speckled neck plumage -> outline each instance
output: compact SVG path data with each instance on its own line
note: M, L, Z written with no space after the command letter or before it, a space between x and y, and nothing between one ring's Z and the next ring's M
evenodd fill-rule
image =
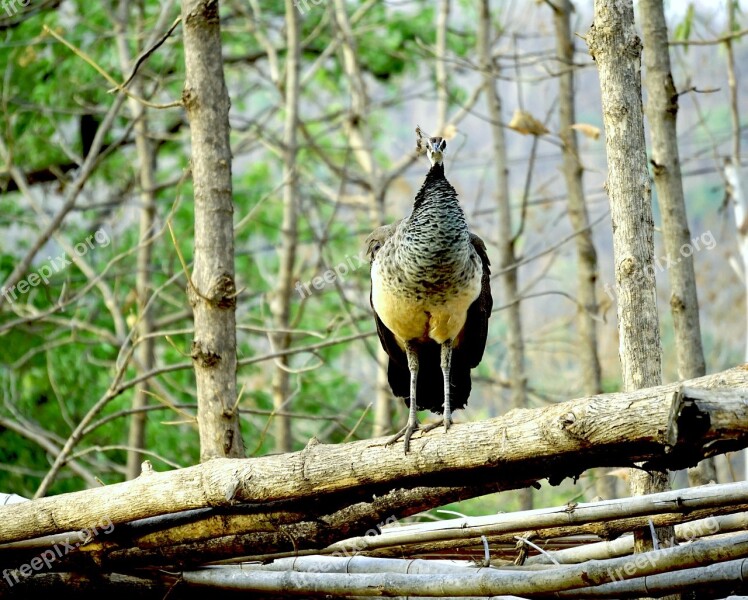
M443 164L436 164L430 170L416 197L412 213L398 227L395 233L378 254L377 260L381 266L384 283L390 288L410 292L427 292L431 294L450 294L454 290L461 287L474 276L479 267L479 261L470 243L469 232L463 211L459 205L456 192L444 176Z

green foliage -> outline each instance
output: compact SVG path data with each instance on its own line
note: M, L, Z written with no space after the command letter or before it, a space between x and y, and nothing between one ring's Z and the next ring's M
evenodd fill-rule
M732 9L737 17L742 14L742 10L740 0L732 0ZM740 24L736 18L732 25L732 31L734 32L740 30Z
M111 384L121 340L114 340L113 324L104 297L75 264L54 267L63 250L54 239L36 257L24 280L47 269L51 273L46 282L12 298L12 309L0 311L0 327L9 326L32 310L55 318L41 318L4 331L0 352L0 386L7 400L0 408L0 417L22 421L49 433L60 447L96 400L103 396ZM0 128L17 164L26 172L53 170L65 181L74 175L76 155L82 152L80 125L84 117L100 123L116 97L106 91L111 85L82 58L41 30L44 24L85 53L117 80L124 80L107 10L80 1L68 3L66 11L41 11L10 30L0 48L0 60L5 65L3 85L4 109L0 115ZM135 253L127 251L138 246L138 227L117 227L118 219L108 206L75 212L65 220L60 234L72 245L83 243L84 259L93 271L102 275L121 304L124 318L138 315L130 294L135 284ZM0 458L4 464L23 464L25 471L0 470L0 490L32 495L50 460L36 443L12 430L0 427ZM37 220L22 209L17 195L0 196L0 226L12 227L0 246L0 276L4 281L37 236ZM128 144L101 160L87 186L96 193L82 195L78 205L106 204L127 190L138 171ZM196 461L196 434L184 435L184 425L149 429L150 449L186 464ZM128 420L121 418L103 424L85 436L86 447L126 446ZM125 450L111 449L85 455L81 460L87 470L110 481L121 478L103 475L111 469L110 462L124 463ZM164 285L176 266L173 249L158 239L154 244L153 279L156 286ZM141 71L147 81L183 62L176 45L171 52L155 55ZM184 232L182 252L190 259L192 222L191 203L183 202L180 211L174 215L175 230ZM124 110L103 143L112 144L127 136L131 121ZM50 493L79 490L82 482L64 469ZM182 147L171 140L162 145L169 164L187 164ZM101 417L130 407L133 389L111 400ZM64 182L41 189L45 199L66 193ZM101 227L109 235L108 243L84 244ZM173 373L172 382L189 389L190 372ZM162 354L171 362L184 362L184 356L167 347ZM173 199L171 190L158 197L164 215ZM151 21L161 9L149 3L143 18ZM167 93L181 94L179 79L174 87L166 77ZM171 285L184 298L182 283ZM84 22L86 27L71 27L71 22ZM128 370L124 379L135 376L134 370ZM70 328L59 326L65 323L79 324ZM162 181L174 176L162 173ZM153 459L160 469L166 465Z
M108 150L87 181L75 208L64 218L59 237L75 245L103 227L111 243L91 248L84 257L97 282L78 265L65 266L0 309L0 464L23 467L0 469L0 490L31 496L50 464L50 456L33 438L40 428L59 448L95 403L106 394L116 376L119 363L137 340L130 335L144 312L135 295L140 240L141 184L130 101L125 101L103 143ZM290 345L296 348L374 329L368 309L368 266L354 259L378 209L359 200L336 202L345 194L366 195L365 176L349 138L351 95L331 0L313 5L301 17L303 77L321 59L322 65L303 83L300 102L305 126L300 127L298 248L294 276L303 285L344 264L349 272L303 299L292 291ZM263 17L257 20L247 2L221 3L224 69L232 103L233 180L239 359L257 358L272 352L270 306L277 284L282 216L286 48L283 3L260 1ZM0 59L3 69L0 131L16 165L27 173L52 173L53 183L32 185L36 200L48 217L55 215L78 173L85 144L81 130L101 122L116 100L112 84L81 56L42 31L47 25L119 82L129 77L121 63L109 6L69 0L53 11L42 8L2 34ZM191 269L195 223L188 126L183 108L146 110L150 142L156 147L156 234L151 242L152 314L161 332L154 347L158 366L190 364L192 322L180 254ZM420 0L404 3L375 2L353 25L357 56L372 103L364 130L380 171L390 166L398 132L412 131L413 123L404 124L406 96L426 105L434 99L427 82L433 77L436 9L433 2ZM290 358L292 404L297 447L314 434L330 442L367 437L371 430L370 396L375 378L372 356L379 342L370 339L299 353ZM196 391L191 368L160 374L151 392L146 445L156 469L196 463L200 458L195 420ZM76 449L76 464L110 484L122 478L130 420L126 414L138 386L132 384L111 400ZM261 455L273 450L271 380L276 364L266 360L239 368L244 441L248 454ZM2 191L0 198L0 279L5 280L46 226L20 194ZM474 77L476 4L470 0L456 0L447 34L451 108L462 104L470 94L464 80ZM140 66L137 77L144 97L158 103L180 99L185 78L180 28ZM131 58L141 54L146 39L154 35L163 3L147 2L132 7L125 41ZM506 362L506 322L499 311L492 319L489 351L475 375L493 379ZM720 191L701 180L693 184L689 214L698 221L716 206ZM473 513L517 508L512 494L473 500L456 510ZM64 250L53 237L37 255L24 277L41 269ZM392 186L382 212L400 215L413 194ZM79 490L85 483L66 466L49 493ZM730 115L724 107L711 108L704 114L708 129L727 130ZM693 3L675 31L675 39L691 39L696 16ZM543 504L564 504L574 496L568 489L544 488ZM553 273L559 284L575 279L571 263L562 258ZM535 90L531 69L545 67L534 59L522 76L528 81L522 97L529 103ZM602 126L597 106L580 109L579 122ZM279 69L274 74L265 55L268 43L277 55ZM525 256L533 247L524 235L517 243L518 255ZM501 32L504 4L493 18L493 34ZM603 383L606 391L619 391L621 382L612 376ZM573 344L574 327L568 327L556 339ZM485 110L478 104L471 114L485 128ZM131 382L140 373L130 365L120 381ZM535 386L541 393L557 385L554 377ZM3 426L1 422L24 422L23 432ZM701 127L694 137L702 145L710 143ZM353 16L364 3L346 2ZM479 146L467 162L481 162ZM599 166L590 162L587 176L594 177ZM718 336L707 336L710 346L718 346ZM497 240L486 235L492 254ZM170 222L177 248L165 226ZM7 179L0 164L0 186ZM493 189L480 189L489 199Z
M675 26L673 34L675 40L685 41L690 40L691 36L695 13L695 8L693 3L691 1L682 21ZM688 46L684 46L684 51L688 52Z

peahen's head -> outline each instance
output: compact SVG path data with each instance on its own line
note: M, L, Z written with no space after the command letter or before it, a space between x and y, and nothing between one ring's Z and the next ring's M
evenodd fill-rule
M443 164L443 155L446 148L446 140L441 137L431 137L423 132L420 126L416 126L417 143L416 148L417 154L423 153L424 149L432 166L439 164Z
M446 148L446 140L441 137L429 137L425 144L428 158L432 166L443 163L443 155Z

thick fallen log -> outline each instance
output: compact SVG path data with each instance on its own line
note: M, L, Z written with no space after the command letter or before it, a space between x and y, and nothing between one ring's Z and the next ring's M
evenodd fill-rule
M346 497L349 502L366 501L397 488L465 486L496 482L501 490L533 485L545 477L553 484L597 466L629 466L638 461L649 467L678 469L690 466L705 457L748 446L748 369L743 366L690 381L631 392L581 398L535 410L516 410L496 419L454 426L446 435L438 430L412 440L412 451L404 456L401 445L386 447L384 438L337 445L310 444L301 452L250 459L219 459L184 469L161 473L149 472L132 481L0 508L0 543L10 542L90 527L104 518L116 525L153 516L210 507L232 511L241 503L263 504L278 501L322 501Z
M173 526L165 530L154 529L149 520L123 525L113 535L102 535L93 543L82 546L79 551L57 559L53 568L57 570L104 568L113 570L162 565L186 565L231 558L266 561L273 558L319 554L346 556L362 553L378 557L413 555L476 546L484 535L492 548L492 558L497 556L496 545L505 545L504 554L513 553L517 535L543 545L542 540L587 534L609 539L638 527L680 524L681 539L691 539L720 532L745 529L745 518L742 513L727 521L717 516L748 510L748 481L671 491L647 496L569 505L521 512L455 519L428 523L381 528L398 522L395 515L419 512L433 503L432 489L396 490L367 504L355 505L314 520L311 509L306 515L294 513L262 513L258 515L216 515L193 522ZM55 545L62 547L67 536L49 536L0 546L0 569L17 567ZM613 542L592 544L559 552L558 561L566 562L563 557L574 552L586 557L576 561L614 557L632 552L623 537ZM264 517L264 528L247 533L233 533L247 517ZM347 532L361 530L372 516L380 520L365 535L339 540ZM455 500L477 494L475 488L464 488L449 496L441 494L439 498ZM528 563L546 563L546 556L528 558Z
M254 555L261 554L265 560L280 553L298 554L308 549L322 548L339 539L368 531L375 533L384 525L397 520L395 515L406 516L427 510L435 505L461 500L492 492L495 484L488 484L479 487L395 489L366 503L348 505L330 514L320 514L315 503L308 503L304 512L297 507L274 503L264 512L255 512L259 507L235 506L234 510L251 512L231 514L223 510L203 509L137 521L103 529L89 542L69 551L66 541L73 542L80 540L76 531L0 545L0 569L15 568L53 547L65 549L50 568L60 571L101 569L114 570L142 567L194 565L216 560L241 557L250 550Z
M12 585L9 586L5 577L0 582L0 599L25 600L32 598L74 598L78 600L100 600L103 596L110 600L129 598L163 600L174 585L174 581L167 582L117 573L99 573L88 575L80 573L43 573L15 582L10 572L5 572Z

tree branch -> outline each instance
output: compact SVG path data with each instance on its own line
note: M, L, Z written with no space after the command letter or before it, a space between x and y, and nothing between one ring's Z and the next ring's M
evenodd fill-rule
M553 485L595 466L628 466L643 460L645 469L682 468L695 464L700 458L748 447L748 367L742 366L691 381L629 392L585 397L534 410L514 410L499 418L454 426L447 435L436 432L412 440L413 451L404 457L398 447L385 447L383 438L336 445L310 444L300 452L249 459L218 459L177 471L142 474L138 479L109 486L42 499L0 509L0 540L8 542L84 528L106 516L115 525L143 518L205 507L231 508L237 504L329 498L342 493L353 501L384 493L395 487L446 487L497 481L499 489L513 489L537 484L544 477Z

